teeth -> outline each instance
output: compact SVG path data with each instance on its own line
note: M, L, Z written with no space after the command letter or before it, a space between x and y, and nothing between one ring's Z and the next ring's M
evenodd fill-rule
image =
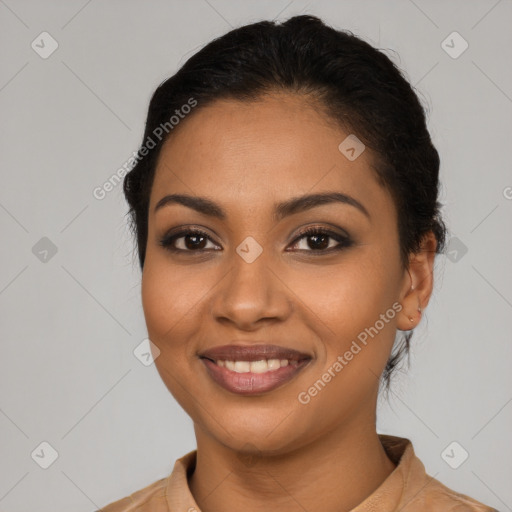
M294 360L280 359L268 359L270 360L246 361L240 361L218 360L217 359L216 364L221 367L225 367L229 370L239 373L245 373L249 372L254 373L264 373L277 370L282 367L285 367L289 365L296 366L298 365L298 361Z
M234 364L234 371L238 373L245 373L250 371L250 362L246 361L236 361Z
M271 370L275 370L280 368L280 360L278 359L272 359L268 360L268 369Z
M260 360L258 361L252 361L250 364L250 371L253 373L263 373L268 371L269 367L266 360Z

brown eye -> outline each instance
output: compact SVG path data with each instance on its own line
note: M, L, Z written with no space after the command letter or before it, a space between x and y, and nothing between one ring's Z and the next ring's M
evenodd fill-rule
M190 250L199 249L204 249L206 244L207 239L204 235L194 233L190 233L183 237L185 247Z
M327 249L329 245L330 236L326 234L312 234L307 237L308 242L308 246L312 249L316 250Z
M297 246L301 240L306 240L302 247L297 248L299 251L323 253L328 253L342 249L351 246L353 242L349 237L344 235L323 229L313 227L303 231L300 235L294 242L293 247Z
M208 241L211 241L210 237L204 232L200 230L185 230L174 234L165 236L160 242L160 245L167 250L177 252L200 252L213 249L207 247ZM215 245L213 250L218 250Z

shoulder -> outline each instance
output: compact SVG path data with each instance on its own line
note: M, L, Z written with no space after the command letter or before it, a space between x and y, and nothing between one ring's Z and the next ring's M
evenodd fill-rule
M449 488L433 477L428 476L429 480L422 491L411 500L407 505L406 510L416 510L452 512L498 512L497 510L482 503L466 495Z
M399 510L405 512L499 512L494 509L466 495L449 488L435 478L426 473L425 467L415 453L410 439L386 435L378 435L389 457L396 465L395 470L382 487L378 496L384 493L392 496L393 492L401 495L398 500Z
M166 489L168 478L163 478L133 493L128 496L113 502L101 508L99 512L144 512L148 511L155 512L168 512L166 496Z
M410 488L408 493L409 499L405 510L416 510L452 512L498 512L493 508L488 506L480 502L473 498L449 488L438 480L425 472L424 464L413 454L410 464L410 470L408 477Z
M193 450L175 461L174 467L170 474L165 478L158 480L126 497L113 502L103 507L95 512L167 512L177 510L184 512L198 510L188 487L187 473L193 470L196 459L196 450Z

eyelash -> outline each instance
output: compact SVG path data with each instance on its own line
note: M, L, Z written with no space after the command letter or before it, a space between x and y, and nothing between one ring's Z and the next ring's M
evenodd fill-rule
M347 236L323 228L315 227L308 227L299 233L294 240L292 245L296 245L301 239L316 235L325 235L339 243L337 246L326 249L319 249L299 250L299 252L308 252L319 255L328 254L345 249L353 245L353 241ZM213 249L203 249L193 250L179 249L172 246L175 241L187 235L198 235L206 238L212 241L208 234L203 231L196 228L191 228L164 237L159 243L162 247L171 252L176 253L202 253Z

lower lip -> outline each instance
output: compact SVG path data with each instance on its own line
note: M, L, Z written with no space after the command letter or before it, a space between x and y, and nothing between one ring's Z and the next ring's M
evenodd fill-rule
M271 391L275 389L294 378L308 363L310 360L303 360L296 366L290 365L263 373L251 373L253 372L241 373L235 372L219 366L211 360L202 358L201 360L205 365L210 376L215 382L225 389L236 394L248 395L259 394Z

